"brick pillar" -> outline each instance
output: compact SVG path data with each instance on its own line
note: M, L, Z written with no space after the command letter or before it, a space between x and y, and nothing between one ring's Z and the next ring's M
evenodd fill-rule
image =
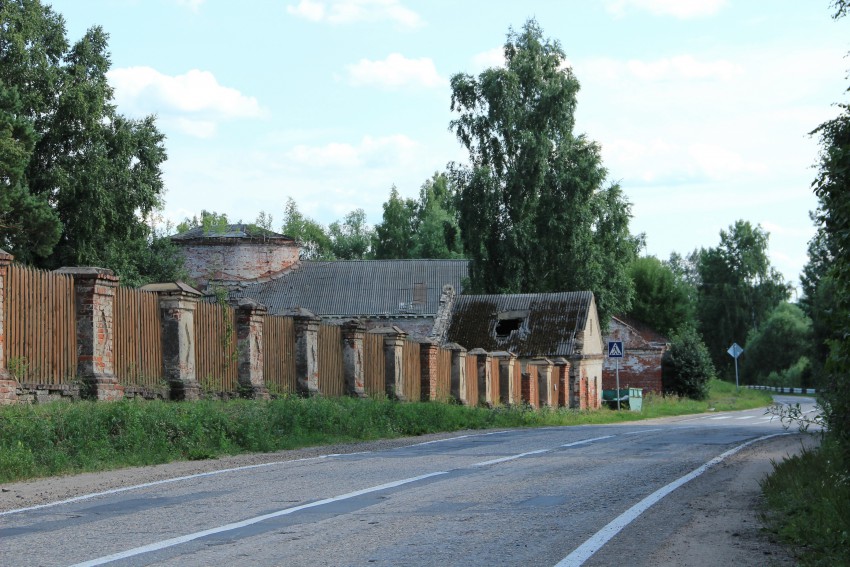
M123 399L125 389L118 382L114 374L113 325L113 308L115 293L119 280L110 269L87 267L74 268L63 267L55 272L71 275L74 279L75 295L77 350L77 374L85 386L86 396L94 399L109 401Z
M498 402L498 384L494 384L491 369L492 355L480 347L467 352L467 356L474 356L476 359L477 376L473 377L467 377L467 379L476 379L478 382L478 388L479 398L483 399L484 403L491 407L495 406Z
M574 381L578 383L579 401L579 409L584 410L590 409L589 402L588 382L586 376L583 376L581 372L581 368L580 366L573 369L572 373Z
M364 339L366 328L363 322L356 320L351 320L344 323L341 327L341 331L343 347L344 378L346 394L362 398L367 397L365 386L364 357Z
M537 368L538 384L539 406L558 407L558 396L559 390L558 377L553 362L545 357L534 358L531 363Z
M392 327L382 327L370 330L369 332L383 336L385 363L385 391L388 397L402 401L406 401L412 398L412 392L407 392L405 388L403 357L404 340L408 335L401 329L393 325Z
M428 339L419 339L420 349L421 392L421 401L436 401L438 396L437 389L438 379L437 375L438 369L438 354L439 346L434 340Z
M321 395L318 382L319 373L318 364L318 331L321 319L308 310L299 307L286 311L283 315L292 318L294 322L295 338L295 351L296 383L297 392L303 396Z
M200 388L196 373L194 316L198 300L202 294L197 290L181 282L153 284L142 287L141 290L156 292L159 298L163 358L163 375L169 385L171 398L177 400L196 400L200 398Z
M538 376L537 367L529 361L522 361L521 366L523 369L521 375L522 400L527 403L533 408L537 409L540 405L538 382Z
M443 344L443 348L451 352L451 368L450 391L450 396L464 405L470 405L471 401L467 399L466 374L466 360L467 352L465 348L458 344L454 343Z
M264 363L263 342L264 320L267 310L265 306L249 299L240 299L236 306L237 363L239 388L242 395L255 399L269 399L270 395L264 381Z
M499 388L499 396L502 403L507 404L516 404L520 402L516 397L515 393L517 389L514 382L522 378L519 376L515 376L514 368L515 354L505 351L497 351L492 353L492 356L499 359L499 376L498 380Z
M572 383L569 378L570 362L565 358L559 357L552 360L555 366L554 371L557 377L558 387L558 405L561 407L577 407L573 402L573 392Z
M17 390L19 385L16 379L9 374L7 367L5 343L6 339L5 329L7 328L5 318L5 295L7 291L7 279L8 269L13 259L13 256L0 249L0 405L17 403Z

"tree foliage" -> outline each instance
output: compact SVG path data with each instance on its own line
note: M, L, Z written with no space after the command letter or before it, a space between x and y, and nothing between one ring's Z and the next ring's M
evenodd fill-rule
M164 137L156 127L153 116L134 121L119 114L112 102L113 92L105 77L110 65L106 33L99 27L90 28L74 45L67 42L63 17L37 0L5 0L0 3L0 179L0 244L22 260L48 269L66 265L94 265L112 268L126 281L142 281L162 275L149 273L150 254L156 235L151 221L164 193L160 167L165 160ZM176 255L166 241L156 243L157 254Z
M752 384L767 384L767 378L772 373L780 374L787 371L799 363L805 357L806 366L812 354L812 322L798 306L788 303L782 303L777 306L758 330L751 331L746 341L744 354L741 358L741 374L743 383ZM781 385L800 387L809 387L810 373L797 377L804 379L806 383L785 384Z
M331 249L337 260L360 260L370 258L374 232L367 222L364 210L358 208L346 215L342 220L331 223L328 228L328 233L331 240Z
M678 329L686 325L693 325L695 321L695 310L693 288L667 264L654 257L649 256L636 259L628 269L635 288L635 294L629 314L654 329L669 336Z
M469 153L469 166L453 164L451 171L458 193L459 224L465 254L470 260L471 291L489 293L537 292L592 289L604 321L613 312L627 312L633 292L626 268L636 255L639 241L629 233L630 206L617 185L604 186L606 175L597 143L573 132L578 83L558 42L546 39L536 21L530 19L519 32L510 31L504 47L505 67L485 69L477 78L462 73L451 77L452 110L459 115L450 124L457 137Z
M744 343L751 330L758 330L767 317L779 303L788 299L790 288L776 269L771 266L767 253L769 235L759 226L754 227L747 221L738 220L726 230L720 231L720 243L718 247L700 250L696 255L698 299L697 308L700 330L716 367L727 377L733 376L733 359L725 352L733 342Z
M670 348L665 352L662 363L662 381L664 392L699 400L705 399L708 394L708 381L715 377L715 370L709 352L696 330L691 327L685 327L672 337Z
M284 221L280 231L285 235L293 238L300 243L300 259L305 260L330 260L334 258L331 248L331 240L322 225L316 221L303 215L299 210L295 201L291 197L287 199L284 212Z

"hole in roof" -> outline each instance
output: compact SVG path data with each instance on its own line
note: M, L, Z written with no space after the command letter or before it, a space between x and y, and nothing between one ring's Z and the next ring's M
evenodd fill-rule
M522 318L512 318L510 319L500 319L496 326L495 332L497 337L504 338L509 336L512 331L519 330L523 320Z

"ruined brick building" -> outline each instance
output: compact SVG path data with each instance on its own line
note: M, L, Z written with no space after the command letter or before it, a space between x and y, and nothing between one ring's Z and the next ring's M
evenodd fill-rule
M605 340L623 341L624 357L619 360L620 388L637 387L658 393L662 392L662 361L664 354L669 347L669 339L640 322L625 316L612 317ZM615 360L606 358L603 367L602 387L607 390L616 388Z

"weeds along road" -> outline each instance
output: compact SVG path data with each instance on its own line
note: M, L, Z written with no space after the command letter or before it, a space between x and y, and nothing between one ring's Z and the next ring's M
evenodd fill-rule
M81 494L74 500L0 512L0 564L11 566L38 565L482 565L629 565L750 563L748 559L729 559L713 553L701 563L698 550L677 557L677 543L702 512L691 504L707 497L715 504L724 493L732 500L750 465L800 445L799 435L789 435L761 409L655 420L633 424L484 432L390 449L276 462L203 474L96 495Z

